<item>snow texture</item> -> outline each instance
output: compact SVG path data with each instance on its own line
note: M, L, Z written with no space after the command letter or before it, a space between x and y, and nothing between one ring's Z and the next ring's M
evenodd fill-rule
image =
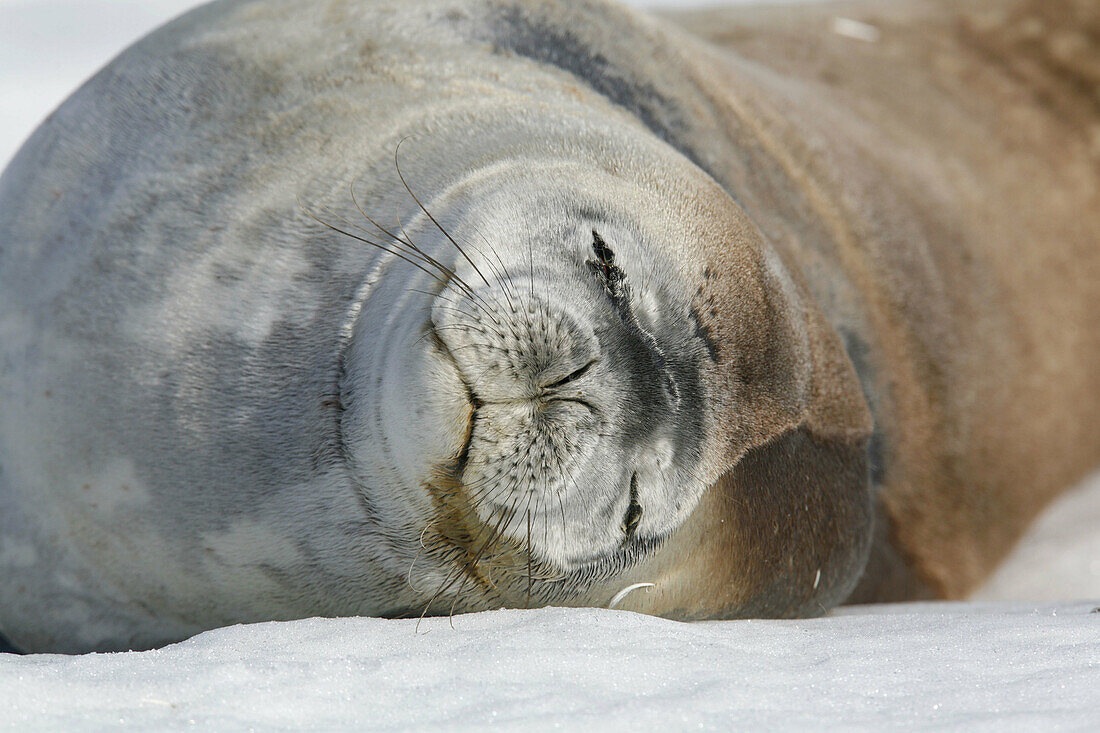
M369 619L318 619L225 628L151 652L77 656L0 654L0 730L80 730L122 726L160 731L202 726L219 730L280 729L460 730L469 728L602 730L715 729L926 729L1015 730L1100 729L1100 594L1100 473L1053 506L976 598L984 602L846 608L826 618L794 621L733 621L685 624L618 611L553 609L491 612L418 622ZM149 29L197 3L192 0L3 0L0 9L0 162L3 166L36 124L85 77ZM637 5L675 4L640 0Z
M445 730L477 729L660 730L692 728L758 730L929 728L1083 730L1100 726L1100 615L1091 603L1048 606L957 604L923 604L848 610L831 618L791 621L752 620L685 624L626 612L588 609L489 612L421 622L368 619L320 619L224 628L151 652L79 656L0 657L1 725L14 730L64 730L122 725L161 731L197 726L224 730L270 729Z

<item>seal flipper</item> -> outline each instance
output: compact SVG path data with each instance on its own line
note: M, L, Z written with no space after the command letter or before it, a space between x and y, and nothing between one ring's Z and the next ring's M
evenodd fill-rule
M817 435L804 424L786 431L762 445L750 449L705 494L681 532L669 542L669 554L678 560L659 580L654 607L641 610L681 619L770 617L799 617L820 615L849 598L866 565L872 541L874 521L870 497L867 435L849 438Z
M726 402L717 412L720 432L725 435L728 461L724 471L705 494L681 533L670 540L667 555L679 561L663 569L665 596L656 612L689 617L789 617L821 614L848 598L865 568L872 542L874 519L872 498L870 449L874 423L859 378L838 331L799 280L801 273L788 271L754 228L745 227L725 237L726 245L707 250L712 274L698 291L694 310L716 344L717 393Z

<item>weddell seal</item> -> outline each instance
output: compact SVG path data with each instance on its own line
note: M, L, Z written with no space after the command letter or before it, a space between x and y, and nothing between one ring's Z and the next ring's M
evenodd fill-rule
M1040 507L1100 459L1100 328L1100 114L1095 92L1099 11L1067 3L872 3L820 8L733 9L657 19L610 3L543 0L221 0L193 11L137 43L82 87L30 139L0 179L0 631L25 652L149 648L222 624L319 615L419 616L512 606L609 605L681 619L817 615L842 602L964 596L995 566Z

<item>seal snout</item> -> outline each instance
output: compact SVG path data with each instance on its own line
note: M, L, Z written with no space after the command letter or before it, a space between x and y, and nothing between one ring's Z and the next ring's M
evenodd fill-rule
M677 469L674 429L679 396L672 370L655 338L639 325L611 250L604 244L595 263L586 263L597 277L580 270L580 277L510 279L497 287L440 295L431 311L431 329L440 349L454 364L471 400L471 422L457 477L469 495L480 523L529 547L532 553L560 568L575 568L665 536L682 513L684 477ZM597 289L601 285L616 297L608 298Z
M590 329L586 329L575 319L537 298L526 298L522 301L504 299L502 291L478 292L455 305L441 298L432 311L432 325L438 338L457 366L470 390L483 403L513 403L527 401L577 400L585 390L574 390L590 373L599 360L598 346Z

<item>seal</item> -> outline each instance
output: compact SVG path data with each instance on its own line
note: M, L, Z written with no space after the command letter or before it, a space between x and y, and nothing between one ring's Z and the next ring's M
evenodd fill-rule
M845 601L963 595L992 567L1042 505L1100 457L1094 420L1100 391L1088 368L1100 355L1096 318L1100 182L1088 135L1098 117L1070 80L1028 97L1038 81L1004 71L1016 52L1011 13L976 27L922 6L852 6L881 35L876 43L831 33L820 11L751 11L655 18L602 2L450 0L222 0L197 9L142 40L97 74L40 127L0 179L0 631L25 652L151 648L218 625L319 615L434 615L508 606L609 605L682 619L815 615Z

